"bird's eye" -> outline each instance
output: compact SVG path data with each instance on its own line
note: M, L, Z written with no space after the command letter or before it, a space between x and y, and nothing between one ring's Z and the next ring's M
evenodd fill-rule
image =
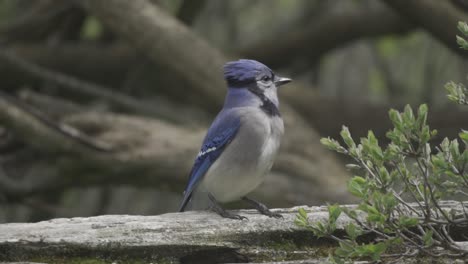
M267 82L271 79L270 78L269 76L263 76L262 79L262 81Z

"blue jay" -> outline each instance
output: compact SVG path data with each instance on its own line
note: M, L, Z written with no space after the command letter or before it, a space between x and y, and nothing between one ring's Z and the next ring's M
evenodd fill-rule
M280 115L277 88L291 81L291 79L279 77L269 68L263 64L254 60L241 59L236 61L229 62L224 65L224 77L228 86L228 90L223 107L211 125L204 140L200 151L194 163L179 211L184 211L189 202L197 195L207 196L213 210L223 217L235 219L243 219L246 218L229 212L220 207L219 201L223 203L241 199L255 207L260 213L273 217L281 217L281 215L270 211L265 205L245 196L260 184L272 166L284 131L283 121Z

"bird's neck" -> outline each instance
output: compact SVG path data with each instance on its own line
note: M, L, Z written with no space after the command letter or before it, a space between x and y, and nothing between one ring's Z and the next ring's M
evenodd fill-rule
M247 89L243 88L228 88L228 91L225 100L224 104L224 108L229 108L244 107L253 106L251 107L259 106L261 105L261 101L259 97L254 94Z
M261 90L256 89L256 87L252 87L248 88L229 88L225 99L224 108L226 109L240 107L258 107L266 113L271 116L279 116L278 101L276 95L277 94L268 96L264 94ZM272 101L269 97L274 97Z

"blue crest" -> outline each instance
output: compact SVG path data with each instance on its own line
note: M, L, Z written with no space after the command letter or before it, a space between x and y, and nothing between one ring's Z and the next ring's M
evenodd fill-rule
M256 77L262 74L268 74L272 75L273 74L272 70L265 65L257 61L253 60L243 59L239 59L241 60L233 61L229 62L224 65L224 77L229 85L233 85L235 86L248 84L256 81Z

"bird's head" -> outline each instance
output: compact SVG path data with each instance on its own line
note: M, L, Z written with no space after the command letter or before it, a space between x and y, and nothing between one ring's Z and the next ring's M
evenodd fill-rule
M259 62L254 60L241 59L236 61L232 61L225 64L224 69L224 77L226 80L229 88L238 89L247 89L259 97L263 100L265 97L271 101L276 105L278 105L277 92L277 87L278 87L291 82L291 79L277 76L269 67Z
M238 60L229 62L224 65L224 76L229 86L233 88L246 88L251 85L256 85L264 89L270 88L273 86L279 87L280 86L290 82L291 79L277 76L270 68L263 64L257 61L253 60L243 59Z

